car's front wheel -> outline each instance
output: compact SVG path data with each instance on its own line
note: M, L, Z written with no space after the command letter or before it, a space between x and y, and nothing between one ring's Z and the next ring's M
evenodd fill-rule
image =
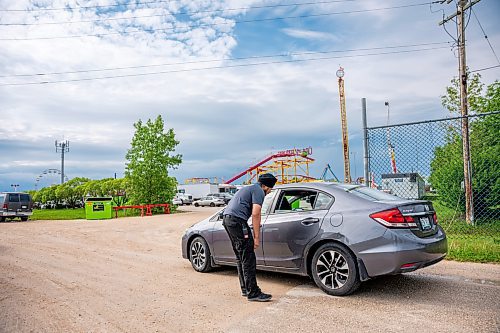
M215 203L211 202L210 205L210 207L215 207Z
M21 217L21 221L28 221L28 217Z
M342 296L350 294L356 290L361 284L356 264L355 257L346 248L339 244L329 243L321 246L316 252L313 257L312 264L312 276L316 285L326 293L333 296Z
M189 257L192 266L196 271L201 272L208 272L213 269L212 265L211 260L210 250L204 238L200 237L196 237L190 244Z
M198 203L194 203L194 206L197 207L200 205Z

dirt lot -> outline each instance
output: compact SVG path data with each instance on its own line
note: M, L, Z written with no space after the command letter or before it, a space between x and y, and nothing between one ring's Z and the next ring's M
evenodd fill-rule
M236 271L230 267L207 274L196 273L187 261L181 258L180 238L187 227L214 211L210 208L191 208L192 212L172 215L95 221L53 221L0 223L0 332L271 332L328 332L500 332L500 265L446 262L406 275L382 278L366 282L355 295L343 298L326 296L306 278L272 273L259 273L258 280L263 290L274 295L271 303L249 303L239 295Z

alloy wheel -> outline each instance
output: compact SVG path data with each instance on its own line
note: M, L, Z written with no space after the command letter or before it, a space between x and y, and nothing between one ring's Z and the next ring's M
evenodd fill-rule
M195 240L191 245L190 255L191 261L193 265L197 269L202 271L204 267L207 259L206 252L204 244L203 245L201 241Z
M340 252L331 249L325 251L321 253L316 262L316 271L317 276L321 282L324 286L330 289L338 289L344 286L348 280L349 276L349 270L348 263L346 259Z

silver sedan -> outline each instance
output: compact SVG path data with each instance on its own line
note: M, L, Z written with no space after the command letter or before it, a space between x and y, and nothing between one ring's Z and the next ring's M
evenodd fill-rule
M193 203L193 205L197 207L200 206L211 206L209 207L221 206L225 205L225 201L221 198L215 197L203 197L203 198L196 200Z
M378 276L410 272L436 263L443 259L447 252L447 240L444 232L437 222L437 217L431 202L420 200L407 200L373 189L357 185L330 183L301 183L277 186L265 199L262 209L261 243L256 252L258 269L310 276L319 288L331 295L342 296L354 292L362 282ZM189 260L196 271L207 272L217 265L236 265L236 259L229 239L222 225L222 211L188 228L182 239L182 253L184 258Z

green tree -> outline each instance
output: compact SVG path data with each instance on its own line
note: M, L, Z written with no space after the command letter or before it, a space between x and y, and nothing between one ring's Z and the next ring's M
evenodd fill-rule
M87 178L77 177L68 181L63 184L59 185L55 191L56 196L59 201L64 201L69 206L74 207L78 200L82 200L85 194L84 188L82 185L86 184L90 180Z
M496 114L472 120L470 126L470 140L472 168L472 185L475 211L476 217L487 216L492 208L500 202L500 179L499 175L500 157L500 114ZM460 185L463 180L462 144L459 127L448 131L448 135L444 146L436 148L434 158L431 163L431 175L430 180L433 187L437 190L443 203L452 208L458 207L463 212L465 208L465 197ZM468 98L471 112L479 114L495 111L500 111L500 82L496 81L486 87L484 92L484 85L480 81L480 74L475 74L470 81L468 92ZM458 82L455 78L451 86L446 88L447 94L442 99L442 104L452 113L457 113L460 109L459 89Z
M125 173L128 188L127 192L132 204L144 204L163 203L171 201L176 191L176 179L168 176L168 168L174 168L180 164L182 160L182 156L178 154L174 155L175 148L179 142L175 140L175 135L173 129L164 130L164 122L161 116L158 116L154 122L150 118L145 124L140 120L134 124L135 129L135 133L131 143L131 147L126 154L127 163Z

